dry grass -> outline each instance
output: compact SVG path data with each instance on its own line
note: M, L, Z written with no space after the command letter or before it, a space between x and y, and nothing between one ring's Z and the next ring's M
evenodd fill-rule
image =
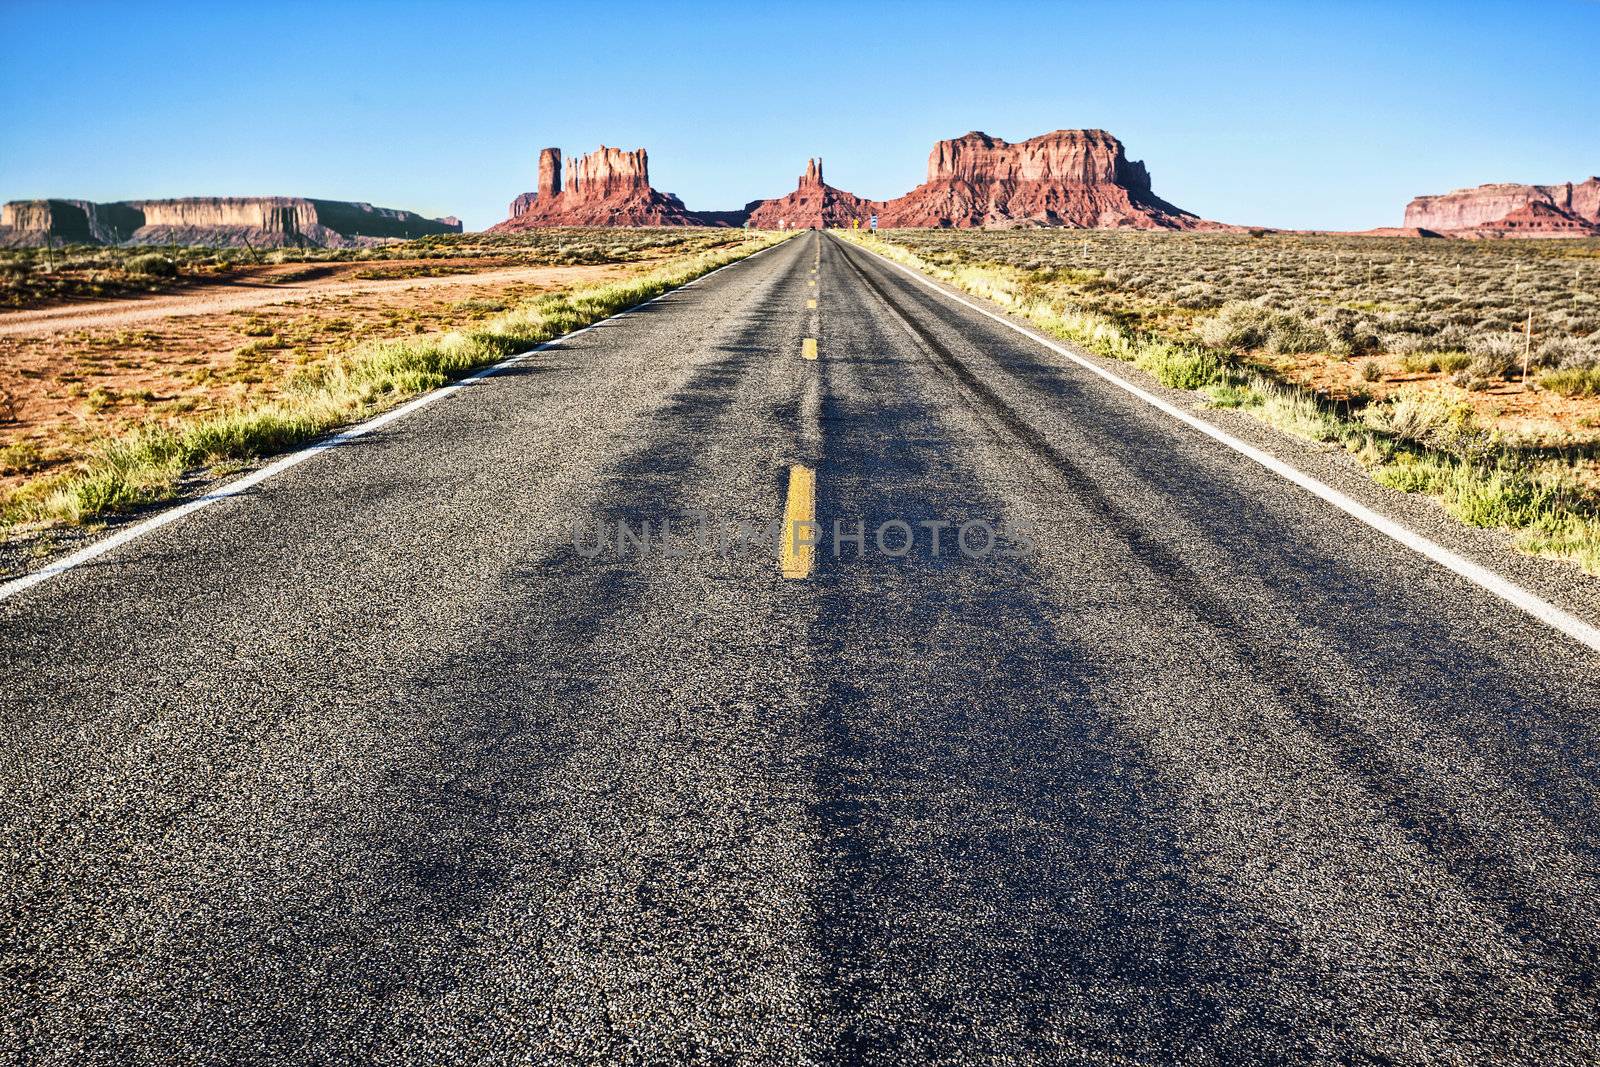
M318 360L288 360L289 374L279 356L315 339L297 335L295 324L265 315L250 315L239 325L253 338L230 352L225 369L238 400L208 411L180 410L83 442L67 468L41 474L37 449L0 452L11 470L28 476L0 502L0 528L31 530L61 522L73 523L167 498L187 472L253 459L289 449L524 349L607 316L773 243L780 235L721 231L720 246L670 258L650 268L612 282L540 294L517 302L464 301L451 305L450 314L466 324L450 330L427 329L436 323L411 322L396 335L367 337L329 347ZM121 400L102 385L83 390L84 405L114 406ZM207 382L219 373L212 363L194 365L192 375ZM341 333L336 322L318 321L313 328L318 338Z
M118 297L225 280L264 279L283 285L313 274L316 265L349 263L366 264L354 276L376 278L433 276L501 266L562 266L624 263L706 251L738 238L738 230L667 226L661 228L561 228L504 235L448 234L366 248L344 249L255 249L178 246L157 248L74 245L52 248L0 248L0 307L25 308L74 299ZM278 269L285 265L303 265L299 271Z
M293 376L307 373L361 344L388 338L474 327L497 314L549 292L602 284L649 269L647 264L497 270L481 280L472 274L426 284L384 283L389 288L350 291L338 276L322 279L274 304L242 308L214 307L198 293L159 299L176 302L173 315L129 325L102 325L93 317L70 320L42 331L0 336L0 389L12 402L0 405L0 450L24 445L35 451L44 470L76 463L100 440L152 422L174 423L276 398ZM0 467L0 492L14 488L25 472Z
M1600 371L1600 241L1456 242L1398 239L1051 231L901 231L847 236L980 295L1013 307L1048 331L1094 352L1133 363L1171 387L1203 391L1213 404L1243 410L1291 434L1345 447L1384 485L1431 495L1466 524L1514 530L1523 549L1600 571L1600 399L1593 396ZM1536 325L1531 344L1526 330L1530 308Z

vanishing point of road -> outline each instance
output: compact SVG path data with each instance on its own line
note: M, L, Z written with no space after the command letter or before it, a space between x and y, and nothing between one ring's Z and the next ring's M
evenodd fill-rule
M0 1047L9 1063L1019 1063L1308 1062L1581 1064L1600 1058L1600 655L1088 370L844 240L808 233L569 339L0 602ZM816 523L821 543L775 549L762 532L781 517Z

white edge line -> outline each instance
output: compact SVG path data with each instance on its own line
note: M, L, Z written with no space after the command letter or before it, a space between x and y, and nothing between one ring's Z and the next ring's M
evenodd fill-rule
M204 495L167 510L111 536L95 542L60 561L0 585L0 601L8 599L220 501L242 493L319 454L355 440L440 399L468 387L526 359L698 283L723 270L747 262L786 243L787 238L714 269L612 315L508 357L470 375L448 383L381 414L288 455Z
M1400 544L1464 578L1595 651L1600 652L1600 629L1543 599L1523 587L1388 518L1338 490L1138 386L1090 360L1000 314L957 295L921 273L857 243L862 250L906 274L947 299L971 309L1032 340L1298 486Z

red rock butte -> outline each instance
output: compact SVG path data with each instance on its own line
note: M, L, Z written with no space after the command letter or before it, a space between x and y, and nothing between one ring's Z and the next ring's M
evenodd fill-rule
M1013 144L977 131L937 143L929 155L927 181L904 196L886 201L872 201L825 183L820 158L810 159L793 192L776 199L750 201L742 211L690 212L677 197L650 187L645 149L629 151L604 147L575 161L570 182L563 188L561 151L549 147L540 152L537 190L520 196L511 204L511 216L492 230L507 231L544 226L750 225L762 228L812 228L866 224L874 213L883 227L1052 227L1170 230L1231 229L1202 219L1155 196L1144 163L1129 160L1120 141L1104 130L1060 130Z
M562 156L559 148L545 148L540 152L537 190L517 197L510 206L511 217L491 228L490 232L512 232L531 228L561 226L617 226L621 227L707 225L706 219L688 212L677 196L655 190L649 183L647 152L643 147L630 151L602 145L598 150L575 159L564 187Z
M823 179L821 158L808 159L806 172L800 176L796 190L781 198L757 202L749 213L749 226L766 229L847 227L855 223L866 225L880 205L826 184Z
M1122 142L1104 130L1059 130L1013 144L977 131L936 144L929 156L927 180L911 192L882 206L881 227L1021 227L1126 228L1172 230L1223 229L1155 196L1144 163L1127 159Z
M1591 177L1582 182L1541 185L1493 183L1443 194L1420 196L1412 200L1405 209L1404 225L1457 237L1577 237L1600 236L1600 177Z

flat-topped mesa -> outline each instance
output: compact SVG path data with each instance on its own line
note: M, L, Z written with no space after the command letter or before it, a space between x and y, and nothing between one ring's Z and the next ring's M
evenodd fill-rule
M371 204L292 197L195 197L106 203L57 199L11 202L0 209L0 245L41 245L54 240L72 243L145 245L171 243L233 247L359 247L438 234L462 232L460 221L454 218L429 219L408 211L375 207Z
M45 245L51 242L116 245L127 241L146 223L143 211L127 203L100 203L57 198L9 202L0 207L0 245L17 246Z
M1050 181L1083 184L1116 184L1137 192L1150 192L1150 178L1142 162L1127 160L1120 140L1103 130L1059 130L1014 145L975 131L958 138L939 142L930 153L927 182L962 180L971 182Z
M1442 194L1415 197L1405 208L1404 224L1458 236L1592 236L1600 234L1600 177L1591 177L1582 182L1547 185L1492 183Z
M1122 142L1104 129L1058 130L1013 144L977 131L936 144L929 156L927 181L909 194L884 204L882 226L1016 227L1021 226L1057 226L1081 228L1223 229L1152 195L1149 173L1142 162L1127 159Z
M648 156L646 149L627 150L602 145L595 151L574 159L566 168L565 185L561 150L547 147L539 152L538 191L522 194L511 203L509 218L491 228L491 232L508 232L532 228L566 226L657 226L704 225L708 222L688 211L676 196L655 190L649 185Z

